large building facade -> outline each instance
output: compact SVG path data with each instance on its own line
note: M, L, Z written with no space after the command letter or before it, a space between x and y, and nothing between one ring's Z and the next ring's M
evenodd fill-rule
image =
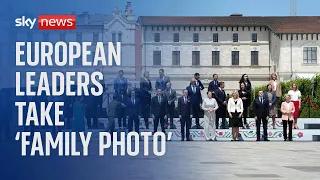
M199 72L206 87L212 79L212 75L215 73L219 75L219 79L226 82L226 90L230 91L239 88L239 81L243 73L248 74L253 86L265 85L269 79L271 73L277 73L283 81L291 79L294 74L314 74L320 72L318 59L320 40L320 17L245 17L238 14L227 17L149 17L145 16L139 17L138 23L142 26L142 59L143 69L151 72L152 76L156 77L160 68L165 69L165 73L170 76L174 88L180 90L186 87L194 73Z

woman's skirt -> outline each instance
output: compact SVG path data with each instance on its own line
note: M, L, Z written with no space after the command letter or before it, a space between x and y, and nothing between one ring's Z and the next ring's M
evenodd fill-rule
M299 116L299 110L300 112L299 105L299 101L292 101L295 107L295 111L293 115L295 117L293 118L298 118Z
M239 127L240 126L241 118L239 118L239 114L241 114L236 112L234 113L230 113L232 114L232 118L230 119L231 121L231 127Z

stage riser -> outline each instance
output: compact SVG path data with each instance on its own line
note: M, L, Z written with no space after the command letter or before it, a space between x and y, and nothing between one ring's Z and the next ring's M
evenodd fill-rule
M312 119L313 118L308 119L304 118L302 119L298 119L298 125L299 129L320 129L320 118L316 118ZM247 120L247 124L249 125L250 129L255 129L256 127L256 123L254 119L252 118L248 119ZM276 128L278 129L282 129L283 125L282 124L282 120L278 118L276 120ZM178 128L180 128L180 120L177 118L175 118L174 121L175 126ZM107 118L101 118L99 119L102 126L106 126L102 124L106 124L107 120ZM272 126L272 121L273 120L269 119L268 124L268 129L270 129L274 126ZM150 128L153 127L153 122L152 118L149 118L149 126ZM140 119L140 127L145 127L143 119ZM200 122L201 126L204 126L204 123L203 118L200 118ZM118 127L118 121L116 117L115 122L116 127ZM193 119L192 122L192 126L196 125L195 124L195 119ZM221 120L220 118L219 124L221 127ZM229 119L225 119L227 120L228 123L229 121Z
M293 141L320 141L320 130L293 130ZM245 141L256 141L256 139L257 135L255 130L240 130L241 138ZM223 129L225 130L216 130L216 137L218 141L230 141L231 139L231 130L227 130ZM268 139L271 141L283 141L283 132L280 130L268 130ZM192 137L193 140L198 141L205 141L204 132L203 130L191 130L190 133ZM180 141L181 139L181 134L180 130L166 130L166 133L171 132L172 132L172 141ZM89 130L93 132L92 138L94 141L98 140L98 130ZM141 132L151 131L153 130L146 130L142 129ZM124 132L124 130L118 130L118 132ZM162 130L158 129L159 133ZM262 136L261 139L263 139Z

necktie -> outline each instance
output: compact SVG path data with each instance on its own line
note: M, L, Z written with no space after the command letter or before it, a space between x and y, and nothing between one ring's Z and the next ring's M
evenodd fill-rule
M198 82L197 80L196 83L197 87L199 83Z
M171 88L169 93L170 93L171 96Z
M184 102L186 105L187 100L186 102L186 97L184 97Z
M159 105L161 102L161 98L162 97L158 96Z
M261 104L263 104L263 101L261 97L260 100Z
M195 93L195 87L193 86L192 85L193 93Z
M132 103L135 104L134 98L132 98Z

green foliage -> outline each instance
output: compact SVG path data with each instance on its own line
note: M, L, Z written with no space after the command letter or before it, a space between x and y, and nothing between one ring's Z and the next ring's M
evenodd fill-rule
M284 100L284 96L291 88L293 83L295 83L298 87L302 95L302 102L308 95L312 98L312 103L316 109L317 110L313 110L311 107L309 108L309 101L306 101L302 106L300 110L300 118L309 118L309 110L310 108L310 118L319 118L320 116L320 105L319 107L320 101L320 74L318 74L313 80L309 79L306 79L302 78L281 83L283 97L279 98L277 103L278 105L278 110L280 109L281 104ZM252 98L257 96L259 91L261 90L266 91L267 89L266 85L258 87L257 87L252 90ZM253 116L252 108L251 104L250 111L250 115ZM277 111L279 116L281 115L281 111ZM314 89L313 94L312 93L312 89L313 91Z

